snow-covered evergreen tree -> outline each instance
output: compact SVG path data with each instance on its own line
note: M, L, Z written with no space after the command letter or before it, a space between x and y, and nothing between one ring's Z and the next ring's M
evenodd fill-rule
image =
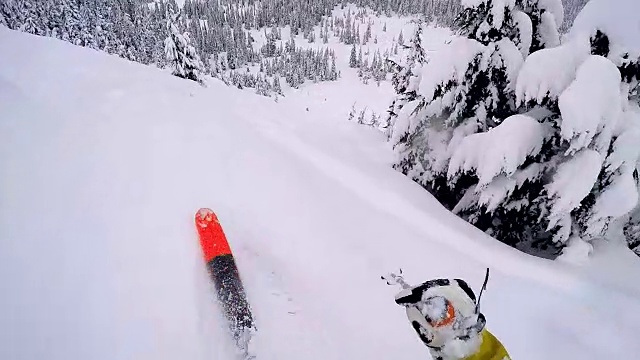
M516 89L519 104L526 104L522 110L531 125L526 130L520 127L524 123L506 119L514 124L511 138L516 139L511 151L520 151L520 158L513 158L507 169L485 183L487 188L473 191L491 211L506 212L517 207L516 215L534 216L524 224L521 217L511 216L522 233L535 235L534 241L550 246L564 247L563 256L583 258L592 250L590 242L599 238L624 238L624 229L632 229L638 202L637 166L640 156L637 145L640 140L640 111L634 91L640 73L627 77L623 76L627 65L639 62L640 44L627 34L635 32L624 19L627 14L640 11L638 4L627 0L602 1L592 0L578 17L565 43L560 46L536 52L527 59L519 74ZM458 169L463 169L472 157L468 154L460 158ZM486 134L484 141L496 140L495 135ZM630 247L637 243L631 236L628 240ZM492 131L497 134L502 125Z
M531 134L539 134L542 130L535 132L536 127L528 117L509 118L518 112L515 93L517 76L525 56L532 50L533 39L543 26L534 27L538 20L532 20L532 11L538 9L538 2L532 0L514 1L462 0L464 8L457 20L457 27L462 37L457 38L425 64L416 63L408 70L401 66L396 71L394 82L398 95L389 111L390 137L399 155L395 168L414 179L435 195L444 205L483 230L488 231L501 240L515 246L532 246L532 237L519 233L537 214L526 215L525 219L513 218L522 208L516 205L500 213L487 211L487 195L480 197L495 176L514 169L501 167L502 161L510 166L515 162L535 156L540 144L524 141L508 130L526 123L531 126ZM561 0L547 0L545 9L558 9L562 12ZM480 153L475 147L494 152L470 160L465 157ZM487 170L475 162L496 160ZM483 146L480 139L486 139L492 133L492 146ZM515 158L510 160L510 151L516 152ZM520 145L525 150L512 149ZM515 138L508 141L505 136Z
M415 66L405 92L416 91L417 99L407 101L392 119L392 139L397 145L400 157L396 167L429 189L443 204L468 221L506 243L536 255L552 257L583 258L592 250L591 242L597 238L626 239L630 247L637 249L640 219L638 207L638 166L640 159L640 111L637 92L640 75L640 44L634 35L633 22L619 21L640 10L639 4L631 0L591 0L579 15L565 42L558 46L558 26L563 14L560 2L542 1L487 2L479 0L467 0L460 27L467 38L454 40L449 47L422 66ZM495 8L499 2L506 7Z
M364 45L370 40L372 35L372 31L371 27L372 23L370 22L368 22L366 30L364 34L363 41L363 45Z
M273 85L272 87L274 92L279 95L283 95L283 94L279 78L279 76L275 76L273 79Z
M349 67L354 68L358 67L357 66L357 59L356 46L355 43L352 47L350 54Z
M559 28L562 24L564 20L564 10L561 1L518 0L516 0L518 10L514 11L514 19L518 30L525 42L518 45L525 56L540 49L558 46L560 42Z
M414 35L411 40L410 51L403 63L393 59L387 59L392 73L392 84L397 95L392 102L387 112L388 114L384 127L388 129L390 136L394 128L391 127L395 122L400 112L407 103L416 101L419 97L416 86L418 79L417 75L426 61L426 54L422 45L422 25L416 27Z
M194 47L190 44L190 40L187 33L181 34L175 24L176 19L180 16L171 14L168 16L167 27L170 35L165 39L165 51L168 64L172 70L172 74L179 77L199 82L203 82L201 76L203 69L203 65Z
M560 49L573 45L574 57L579 65L576 78L560 96L559 101L563 130L570 126L574 130L570 133L564 130L561 134L571 143L571 150L582 144L583 148L597 151L602 160L600 172L589 193L579 206L566 215L574 223L572 238L587 241L600 237L626 239L628 246L640 254L638 234L627 230L635 228L640 224L638 201L638 167L640 159L640 150L637 145L640 140L640 99L638 95L640 76L640 39L637 35L636 15L640 10L640 3L632 0L615 0L609 1L593 0L587 3L576 19L569 35L569 40ZM599 71L592 67L597 58L603 65ZM577 121L579 121L581 133L575 130ZM592 125L598 116L598 125ZM582 101L576 101L579 95ZM580 137L586 138L580 143Z
M333 80L334 81L338 79L338 73L336 69L335 55L334 57L333 55L331 64L330 75L329 80Z
M501 2L464 0L465 9L459 18L459 26L464 37L457 38L425 65L417 64L411 71L417 78L411 82L409 90L417 93L416 99L391 121L394 126L392 140L398 147L401 157L397 167L425 185L443 176L448 158L445 151L438 155L440 161L429 161L424 158L425 152L434 153L424 148L422 144L427 143L436 144L426 139L437 133L449 138L445 142L453 140L453 130L462 131L465 135L490 129L515 112L515 77L523 59L517 45L523 42L515 31L516 25L513 19L514 5L510 2ZM440 181L448 182L444 177Z

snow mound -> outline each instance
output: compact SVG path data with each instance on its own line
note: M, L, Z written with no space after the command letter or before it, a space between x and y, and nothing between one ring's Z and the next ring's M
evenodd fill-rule
M577 237L571 237L567 242L567 247L564 249L562 254L558 257L558 261L573 265L584 265L589 257L593 252L593 245L576 236Z

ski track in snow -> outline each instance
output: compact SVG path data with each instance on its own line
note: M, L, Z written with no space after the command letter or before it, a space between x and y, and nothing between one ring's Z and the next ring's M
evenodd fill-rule
M151 68L50 39L38 38L0 28L0 225L0 292L7 295L0 298L0 359L233 359L195 237L192 220L194 210L205 205L216 210L234 250L256 318L258 332L252 344L260 359L356 359L425 358L429 357L405 319L404 310L392 302L396 290L387 286L378 276L402 267L410 283L437 277L462 277L477 289L487 265L494 271L482 303L490 329L503 341L515 360L633 358L640 350L634 335L640 332L640 288L635 284L640 267L611 263L632 260L603 253L590 268L580 269L527 256L493 240L444 210L423 189L389 168L390 157L378 134L345 121L354 94L347 71L343 82L316 85L291 94L278 103L212 82L207 89Z

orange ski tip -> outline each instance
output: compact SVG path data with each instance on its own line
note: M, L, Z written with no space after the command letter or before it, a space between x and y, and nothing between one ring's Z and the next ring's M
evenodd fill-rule
M200 228L204 228L207 227L214 222L219 224L219 222L216 215L215 214L211 209L207 208L202 208L197 211L196 216L196 223Z
M201 208L196 212L195 221L201 245L205 259L207 262L218 256L231 254L231 250L227 241L226 237L217 217L211 209L207 208Z

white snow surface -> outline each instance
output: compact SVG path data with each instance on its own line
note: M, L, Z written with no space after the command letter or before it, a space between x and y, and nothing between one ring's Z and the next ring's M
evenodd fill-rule
M563 262L574 264L578 263L583 265L585 262L593 252L593 245L585 241L581 238L577 236L573 236L568 241L568 246L564 249L562 254L558 257L558 261Z
M207 88L146 66L59 41L0 29L0 259L0 358L11 360L34 359L233 359L194 234L193 213L201 206L216 210L234 251L259 328L252 347L260 359L425 359L429 356L393 299L397 290L386 286L378 276L401 267L411 283L438 277L463 277L478 290L487 266L493 271L482 305L490 327L517 360L562 359L635 359L640 351L637 335L640 331L640 263L615 243L603 242L591 262L580 268L527 256L487 236L443 209L427 192L388 166L393 156L379 133L347 122L325 103L347 102L357 86L347 81L304 88L307 95L293 94L277 102L210 81Z

